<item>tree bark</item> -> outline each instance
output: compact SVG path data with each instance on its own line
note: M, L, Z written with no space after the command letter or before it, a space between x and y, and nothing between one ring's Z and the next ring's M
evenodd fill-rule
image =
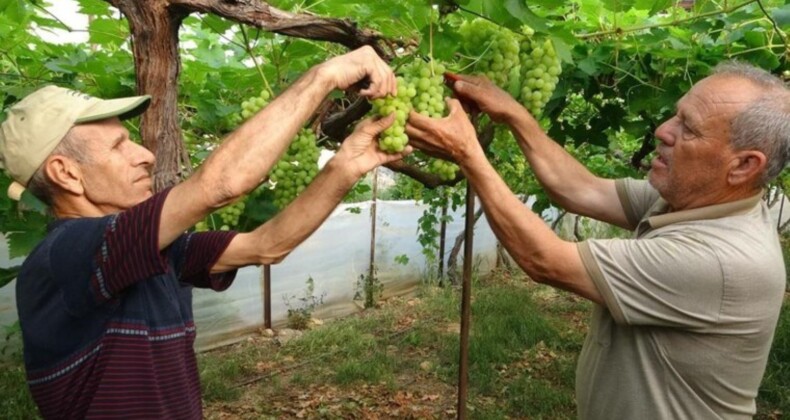
M143 116L140 129L143 143L156 157L154 172L154 189L157 191L177 183L181 177L183 169L190 170L189 162L184 160L184 147L178 117L177 105L178 95L178 80L180 72L180 59L178 51L178 30L187 13L178 9L171 8L167 0L138 1L134 0L107 0L111 4L119 9L127 18L132 36L133 51L135 63L137 91L141 94L149 94L152 98L150 107Z
M151 105L143 116L140 128L143 144L156 155L154 170L154 189L158 191L175 184L191 171L191 164L186 153L178 117L178 83L181 67L178 32L183 21L189 14L196 12L213 13L237 22L249 24L270 31L290 36L335 42L353 48L371 44L381 55L387 56L378 43L380 36L377 32L358 28L351 20L322 18L311 14L293 14L275 8L260 0L105 0L121 11L128 20L132 39L138 93L152 95Z
M388 56L381 48L377 42L381 37L379 33L371 30L358 28L355 22L345 19L324 18L308 13L296 14L277 9L264 2L257 0L170 0L171 5L193 12L212 13L236 22L243 23L257 27L267 31L294 37L338 43L352 49L367 45L373 46L381 56Z
M212 13L236 22L247 24L272 32L295 37L339 43L349 48L371 45L385 59L391 58L391 54L383 50L380 33L371 30L358 28L355 22L345 19L325 18L306 13L296 14L277 9L260 0L106 0L125 15L129 23L132 40L138 93L152 95L151 105L143 116L140 128L143 144L157 156L153 173L155 192L177 183L193 170L183 142L178 113L178 83L181 67L178 32L184 19L192 13ZM346 135L346 129L365 114L369 108L367 101L359 99L353 105L334 114L329 113L325 123L318 122L334 142L342 142ZM403 161L386 165L391 169L411 177L429 188L454 185L465 178L459 173L454 180L444 181L437 177ZM493 124L480 131L480 142L486 149L494 137Z

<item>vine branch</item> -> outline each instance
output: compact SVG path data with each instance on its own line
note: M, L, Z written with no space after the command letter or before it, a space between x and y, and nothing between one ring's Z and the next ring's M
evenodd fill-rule
M708 12L682 19L675 20L670 22L652 24L629 28L617 28L610 30L596 32L585 34L576 34L576 37L582 40L592 38L615 34L619 35L628 33L663 27L677 26L683 23L697 20L702 18L714 16L721 14L728 14L753 3L759 3L759 0L749 0L745 2L722 10Z
M212 13L236 22L250 25L271 32L293 37L322 41L329 41L343 45L351 49L355 49L364 45L371 45L381 57L390 57L377 42L381 39L381 33L368 29L360 29L353 21L346 19L324 18L307 12L295 14L278 9L260 0L170 0L169 5L189 12Z
M785 56L787 56L790 51L790 47L788 46L788 42L783 32L781 31L776 22L773 18L767 11L763 5L761 0L756 0L759 7L765 16L771 23L776 33L779 35L783 42L785 49Z

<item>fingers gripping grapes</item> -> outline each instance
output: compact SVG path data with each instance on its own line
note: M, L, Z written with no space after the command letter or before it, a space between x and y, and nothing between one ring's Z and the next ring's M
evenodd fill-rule
M341 159L345 159L348 165L352 165L360 176L378 166L400 159L412 152L411 146L406 146L402 151L395 153L387 153L379 149L377 145L377 141L381 133L390 127L396 119L391 115L377 120L370 118L364 120L357 125L354 131L349 137L345 139L338 154Z
M378 98L396 94L396 83L394 74L390 68L376 53L370 46L365 46L351 52L334 58L326 63L325 68L338 89L345 90L356 84L364 83L368 86L360 90L359 94L372 98Z
M406 133L413 141L415 146L428 153L443 158L447 157L458 162L463 161L469 153L480 146L477 140L475 129L462 107L460 102L456 99L448 99L450 112L447 117L440 119L434 119L415 113L411 113L406 129Z
M513 108L519 106L515 99L509 94L484 77L466 76L459 75L457 81L453 83L452 87L457 97L464 102L473 104L481 111L486 114L495 122L503 122L506 118L507 113L513 110Z
M393 115L395 120L392 125L384 130L379 139L379 148L386 153L397 153L405 149L409 140L405 130L406 122L411 111L430 117L441 118L445 112L443 76L446 70L443 64L433 61L417 60L401 66L400 73L397 78L398 88L396 95L384 97L373 101L373 114L381 117ZM443 180L450 180L454 178L457 166L449 162L438 163L429 162L424 166L428 172L435 173Z

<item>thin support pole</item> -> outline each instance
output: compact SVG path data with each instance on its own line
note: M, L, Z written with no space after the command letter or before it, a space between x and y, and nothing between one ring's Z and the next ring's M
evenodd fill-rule
M447 223L446 223L448 207L446 201L442 206L441 218L440 225L440 233L439 256L439 262L438 273L439 285L442 286L444 285L444 269L445 257L446 237L446 233Z
M461 316L460 351L458 389L458 404L457 411L459 420L466 420L467 416L466 409L466 404L468 385L468 363L469 333L471 318L471 284L473 249L473 242L475 217L474 215L475 199L474 192L469 184L467 184L466 199L464 255L462 289Z
M375 252L376 230L377 208L377 196L378 174L378 167L374 169L372 176L373 180L372 185L371 221L371 233L369 267L368 279L367 284L372 286L375 273Z
M777 230L779 231L781 230L782 222L783 210L784 204L786 197L784 193L784 190L780 188L780 201L781 199L780 206L777 224Z
M263 304L264 312L264 327L268 329L272 329L271 302L271 265L266 264L263 266L264 300Z

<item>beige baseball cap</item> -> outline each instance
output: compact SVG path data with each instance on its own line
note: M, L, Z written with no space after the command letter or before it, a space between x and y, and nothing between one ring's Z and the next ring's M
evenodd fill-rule
M145 111L150 103L150 95L139 96L106 100L89 96L84 93L50 85L31 93L7 111L7 118L0 126L0 164L14 181L8 189L8 196L18 201L25 187L37 170L74 125L115 117L122 119L134 117Z

